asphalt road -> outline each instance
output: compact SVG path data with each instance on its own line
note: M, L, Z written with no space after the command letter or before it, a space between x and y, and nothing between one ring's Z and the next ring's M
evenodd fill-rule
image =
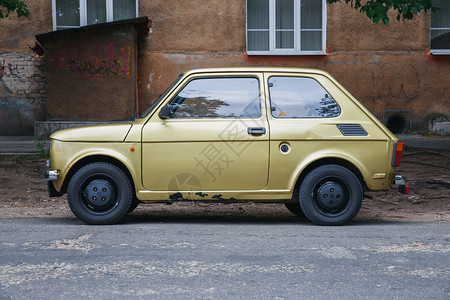
M245 222L234 221L220 222L207 222L192 220L163 222L133 219L124 224L112 226L87 226L74 219L0 219L0 299L112 299L121 298L156 299L380 299L450 299L450 223L354 223L350 226L338 227L319 227L307 223Z

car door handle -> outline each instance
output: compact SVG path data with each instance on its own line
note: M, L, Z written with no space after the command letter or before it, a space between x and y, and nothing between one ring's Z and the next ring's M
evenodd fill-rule
M253 135L262 135L266 133L266 129L263 127L252 127L248 128L248 134Z

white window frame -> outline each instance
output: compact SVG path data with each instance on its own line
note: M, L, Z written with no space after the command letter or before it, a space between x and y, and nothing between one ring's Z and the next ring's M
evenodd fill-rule
M433 28L431 24L432 24L433 12L430 12L430 52L434 55L450 55L450 49L432 49L431 46L431 32L434 30L450 30L450 27L437 27ZM449 12L446 13L450 13L450 10ZM450 47L450 44L449 46Z
M327 17L327 7L326 0L322 0L322 29L300 29L301 19L301 0L294 0L294 49L276 49L276 7L275 0L269 0L269 51L245 51L249 55L326 55L326 39ZM322 50L310 51L301 51L301 31L322 31ZM247 9L248 5L246 0L246 49L248 49L248 32L253 31L248 29L247 18L248 13Z
M78 28L87 25L87 0L79 0L80 12L80 26L63 26L57 26L56 21L56 0L52 0L52 12L53 26L53 30L56 31L58 27L62 29L74 28ZM110 22L114 21L113 18L113 0L105 0L106 2L106 22ZM138 6L138 0L134 0L136 1L136 17L139 16L138 11L139 11Z

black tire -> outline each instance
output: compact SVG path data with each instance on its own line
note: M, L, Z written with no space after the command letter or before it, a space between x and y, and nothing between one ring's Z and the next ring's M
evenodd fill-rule
M131 213L132 212L137 208L140 203L140 201L134 196L133 195L133 199L129 209L128 210L127 214Z
M89 224L102 225L118 223L128 212L132 203L133 197L132 186L128 177L121 169L109 163L101 162L95 162L87 165L78 170L71 179L68 186L67 195L70 208L76 217Z
M295 202L286 202L285 205L288 210L292 213L299 217L304 218L305 216L302 210L299 202L297 201Z
M344 167L337 165L323 165L313 170L306 176L301 185L299 197L300 205L305 215L309 220L318 225L342 225L350 221L356 216L360 209L363 197L363 190L360 182L353 172Z

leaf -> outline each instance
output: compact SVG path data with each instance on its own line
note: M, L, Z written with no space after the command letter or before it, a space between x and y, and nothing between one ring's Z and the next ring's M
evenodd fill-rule
M378 14L377 16L373 18L373 22L376 24L378 24L378 23L381 18Z
M426 12L430 10L434 12L441 9L432 5L432 1L436 4L436 0L363 0L343 0L351 7L364 13L375 23L376 23L382 20L384 24L388 24L389 20L386 13L391 9L397 12L396 20L405 19L411 19L420 12ZM340 2L342 0L327 0L328 5L329 4Z
M11 12L16 12L19 18L23 16L28 17L29 15L29 11L27 5L21 0L0 0L0 19L7 18ZM5 9L6 13L3 12L3 9Z
M374 9L371 9L367 11L367 15L370 19L374 19L373 18L377 13L378 12Z

